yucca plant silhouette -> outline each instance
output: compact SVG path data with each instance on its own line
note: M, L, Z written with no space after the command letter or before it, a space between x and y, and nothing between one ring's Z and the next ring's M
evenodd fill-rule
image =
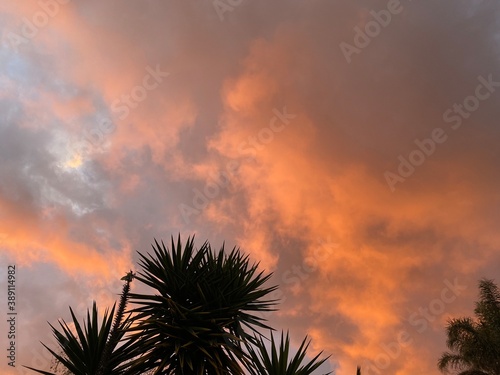
M132 346L139 358L132 362L132 372L138 374L153 369L159 374L211 374L215 375L244 374L243 368L248 365L248 356L244 351L242 341L253 341L258 328L271 329L264 323L265 319L256 314L272 310L276 301L263 299L277 287L264 287L264 283L272 276L257 272L258 263L251 265L248 257L235 248L228 253L224 253L224 245L216 253L207 241L197 250L194 245L194 238L189 238L183 246L179 236L176 242L171 238L171 248L167 249L163 242L153 244L153 254L144 255L139 252L141 270L137 272L136 279L154 290L154 294L131 294L130 302L137 306L132 310L136 324L129 328Z
M119 306L115 316L116 303L110 311L106 310L101 323L99 325L98 310L94 301L91 312L87 309L87 315L82 327L71 307L69 307L76 333L71 330L70 325L63 320L59 321L62 330L57 329L49 323L60 349L54 350L42 343L45 348L51 353L57 362L65 368L62 372L77 375L121 375L134 356L127 343L119 347L117 345L124 335L126 329L130 326L131 322L128 318L124 319L124 312L130 289L131 278L125 282L120 299ZM57 375L54 373L24 366L29 369L45 375Z
M285 339L282 332L279 348L271 336L271 354L267 353L260 330L270 330L263 313L275 310L276 300L270 299L268 295L278 287L266 285L272 275L258 270L258 264L251 264L248 257L235 248L226 253L223 244L219 251L213 250L207 241L197 250L194 245L194 237L189 237L184 245L179 236L176 243L171 237L171 249L167 248L163 242L154 241L152 254L140 254L138 273L129 272L122 278L124 284L117 310L106 311L99 326L98 311L95 303L81 326L70 307L76 334L64 320L59 321L62 331L51 326L59 345L58 351L44 345L64 369L63 375L267 375L309 375L327 360L319 359L320 353L307 363L305 357L309 344L306 337L294 355L290 355L290 344L288 332ZM134 279L153 291L149 293L130 293L130 285ZM29 368L44 375L57 375L46 371ZM127 302L133 305L127 310Z

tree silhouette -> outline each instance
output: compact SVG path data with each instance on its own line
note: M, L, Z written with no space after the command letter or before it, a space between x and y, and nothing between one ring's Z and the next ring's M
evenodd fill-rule
M224 246L216 253L207 241L196 251L194 245L194 238L189 238L183 247L179 236L176 244L172 238L170 251L163 243L155 242L152 255L141 255L140 265L142 270L137 273L136 280L154 289L154 294L131 294L131 302L139 306L132 310L136 324L129 329L132 348L137 350L138 359L132 364L133 371L137 373L155 368L163 374L243 374L243 368L250 366L241 343L247 341L255 341L253 335L259 328L270 329L256 313L273 310L276 301L263 299L277 287L262 287L272 275L257 271L257 264L250 265L248 257L235 248L228 253L224 252Z
M469 317L459 318L450 320L446 329L448 338L447 345L451 352L445 352L438 361L438 368L443 372L455 371L459 375L500 375L500 292L496 284L491 280L484 279L479 282L479 298L474 311L476 319Z
M267 349L261 331L273 330L266 323L263 313L275 310L276 301L268 297L278 286L265 286L273 274L258 270L258 264L251 264L249 257L236 248L226 252L223 246L215 252L207 241L197 250L192 236L183 246L179 235L176 243L172 237L170 249L155 240L152 253L143 254L139 252L139 271L135 274L130 272L121 279L125 281L116 313L114 305L110 312L106 311L99 327L97 307L93 303L92 316L89 311L82 327L70 307L71 313L76 330L76 336L64 321L60 322L62 332L51 326L59 344L59 353L44 345L63 367L62 374L87 375L238 375L242 374L295 375L309 375L328 359L319 359L321 352L308 362L304 359L309 345L305 338L294 356L290 354L290 343L288 332L285 338L282 333L279 348L271 334L271 348ZM130 293L130 284L133 279L152 290L147 293ZM44 375L56 375L50 372L29 368ZM133 306L126 311L127 301Z

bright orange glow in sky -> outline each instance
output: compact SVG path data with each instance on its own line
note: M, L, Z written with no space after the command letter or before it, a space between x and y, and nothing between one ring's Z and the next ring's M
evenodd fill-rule
M137 264L136 250L147 251L154 238L196 234L199 245L207 239L214 245L239 246L273 275L280 286L281 310L269 316L272 327L289 330L298 344L307 333L312 339L312 349L332 356L323 371L335 370L338 375L352 375L359 364L366 375L438 374L436 361L445 349L445 326L448 318L473 314L479 278L498 278L500 240L499 105L500 95L499 36L500 5L489 2L418 2L407 0L383 2L265 1L53 0L20 0L0 4L1 45L0 54L0 283L7 279L7 265L17 265L18 331L16 369L4 357L0 362L0 374L29 374L21 365L49 368L50 362L39 341L52 344L49 322L69 317L69 304L82 314L94 299L102 307L110 306L121 289L120 277ZM5 291L0 293L1 313L5 308ZM0 334L1 349L7 345L6 335ZM1 332L6 332L7 323L2 317Z

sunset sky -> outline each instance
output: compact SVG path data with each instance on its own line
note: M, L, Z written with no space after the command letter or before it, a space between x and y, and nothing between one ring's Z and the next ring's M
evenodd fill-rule
M8 367L7 287L0 290L0 374L30 374L21 365L48 369L50 357L39 341L53 346L49 324L70 319L68 306L72 306L80 318L95 299L102 310L112 305L121 288L120 276L137 267L137 251L148 252L154 239L194 235L199 246L207 239L216 248L238 246L265 270L274 272L273 283L279 284L280 310L267 317L275 329L288 329L296 345L308 334L312 339L311 354L322 350L331 358L323 370L352 375L359 364L367 375L440 374L435 363L446 347L445 325L448 318L473 314L479 278L500 279L500 105L500 2L479 0L401 1L252 0L39 0L15 0L0 3L0 285L7 283L7 265L16 265L17 311L16 368Z

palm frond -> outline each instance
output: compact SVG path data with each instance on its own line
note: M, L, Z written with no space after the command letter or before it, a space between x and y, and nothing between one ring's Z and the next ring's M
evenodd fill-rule
M492 280L483 279L479 283L479 300L474 311L476 319L469 317L453 319L449 321L446 329L447 335L447 345L451 352L444 353L438 361L438 368L443 372L454 371L460 375L495 375L500 374L500 291Z

